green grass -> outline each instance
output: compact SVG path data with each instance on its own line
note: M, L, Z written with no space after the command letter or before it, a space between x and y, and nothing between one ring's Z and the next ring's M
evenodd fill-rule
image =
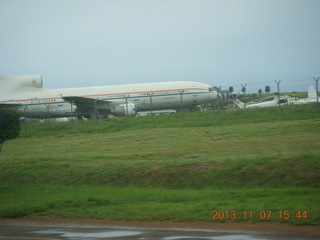
M74 218L94 218L140 220L207 221L284 222L292 224L320 224L320 189L320 119L314 104L302 106L291 106L279 108L250 109L241 111L213 112L186 112L183 120L181 115L160 116L122 119L68 123L45 124L33 123L26 126L20 137L5 144L0 157L0 217L33 217L44 216ZM214 210L221 211L236 211L240 218L234 219L212 219ZM272 211L271 217L267 219L254 218L262 211ZM253 211L254 217L243 219L242 211ZM294 215L299 211L307 211L307 218L298 218ZM279 211L289 211L290 219L280 218Z
M134 130L145 130L157 128L170 128L209 127L226 126L243 124L272 122L279 121L318 119L319 117L317 110L316 104L308 104L306 105L300 105L264 108L260 108L241 110L222 111L192 112L185 112L183 119L181 114L176 114L155 116L152 118L151 116L131 118L108 119L104 119L97 121L75 121L73 124L69 122L65 123L46 123L40 124L36 122L31 124L23 125L22 130L21 137L50 136L64 136L70 134L106 133L110 133Z
M259 222L263 221L302 224L316 224L319 220L318 205L314 205L318 198L319 192L315 189L290 188L278 189L248 189L244 190L236 189L217 189L207 188L199 190L193 189L181 189L177 190L158 188L109 187L79 185L71 186L39 185L34 186L11 186L7 185L6 195L0 199L0 203L6 207L1 210L1 217L31 217L48 216L60 218L89 218L123 220L154 220L224 222L228 221L243 222ZM237 212L239 218L233 219L213 219L213 211L233 211ZM261 211L272 211L270 218L257 219ZM296 218L297 211L307 211L307 218ZM290 219L280 218L280 211L289 211ZM248 215L245 219L242 211L252 211L252 217ZM295 203L300 202L298 207Z

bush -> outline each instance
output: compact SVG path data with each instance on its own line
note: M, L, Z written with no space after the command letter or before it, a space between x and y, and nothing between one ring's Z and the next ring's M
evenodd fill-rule
M21 128L20 127L19 117L16 111L7 109L0 109L0 151L1 153L3 143L8 140L18 137Z

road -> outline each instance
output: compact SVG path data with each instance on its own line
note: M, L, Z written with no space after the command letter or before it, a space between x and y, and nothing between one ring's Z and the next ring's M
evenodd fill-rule
M109 240L134 239L144 240L148 239L153 240L182 240L191 239L195 240L199 239L212 240L309 240L320 239L320 232L316 226L309 226L297 227L284 225L266 224L227 224L205 223L181 223L159 222L137 222L94 220L77 220L55 219L0 219L0 240L43 240L74 240L78 239L95 240L101 240L105 239Z

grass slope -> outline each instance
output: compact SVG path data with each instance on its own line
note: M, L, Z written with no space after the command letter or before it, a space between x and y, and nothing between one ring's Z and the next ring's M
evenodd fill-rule
M199 221L277 221L295 224L320 224L319 209L320 143L319 139L320 125L319 113L315 112L314 104L309 106L289 106L285 108L278 108L223 112L185 113L183 120L179 115L138 118L105 120L101 122L81 122L61 124L30 124L18 139L8 142L0 156L0 205L0 217L34 217L39 216L150 220ZM217 219L212 219L214 211L236 211L238 218L232 219L226 212ZM244 211L252 211L253 215L244 217ZM269 217L264 217L264 211L272 211ZM290 218L284 218L283 211L290 213ZM306 212L307 216L300 217L300 213Z

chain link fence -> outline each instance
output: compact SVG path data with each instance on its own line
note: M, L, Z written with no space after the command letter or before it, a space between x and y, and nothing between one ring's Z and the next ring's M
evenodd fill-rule
M284 79L280 79L263 81L247 82L237 83L226 85L221 86L222 91L223 90L229 90L230 87L233 87L233 93L236 94L242 94L242 87L246 85L246 93L251 93L249 94L258 93L260 89L264 93L265 93L266 87L269 86L270 88L270 93L276 93L278 92L277 87L277 82L281 82L279 84L280 89L280 93L308 92L309 86L314 86L315 90L316 88L316 80L320 78L318 77L304 77L306 78Z

